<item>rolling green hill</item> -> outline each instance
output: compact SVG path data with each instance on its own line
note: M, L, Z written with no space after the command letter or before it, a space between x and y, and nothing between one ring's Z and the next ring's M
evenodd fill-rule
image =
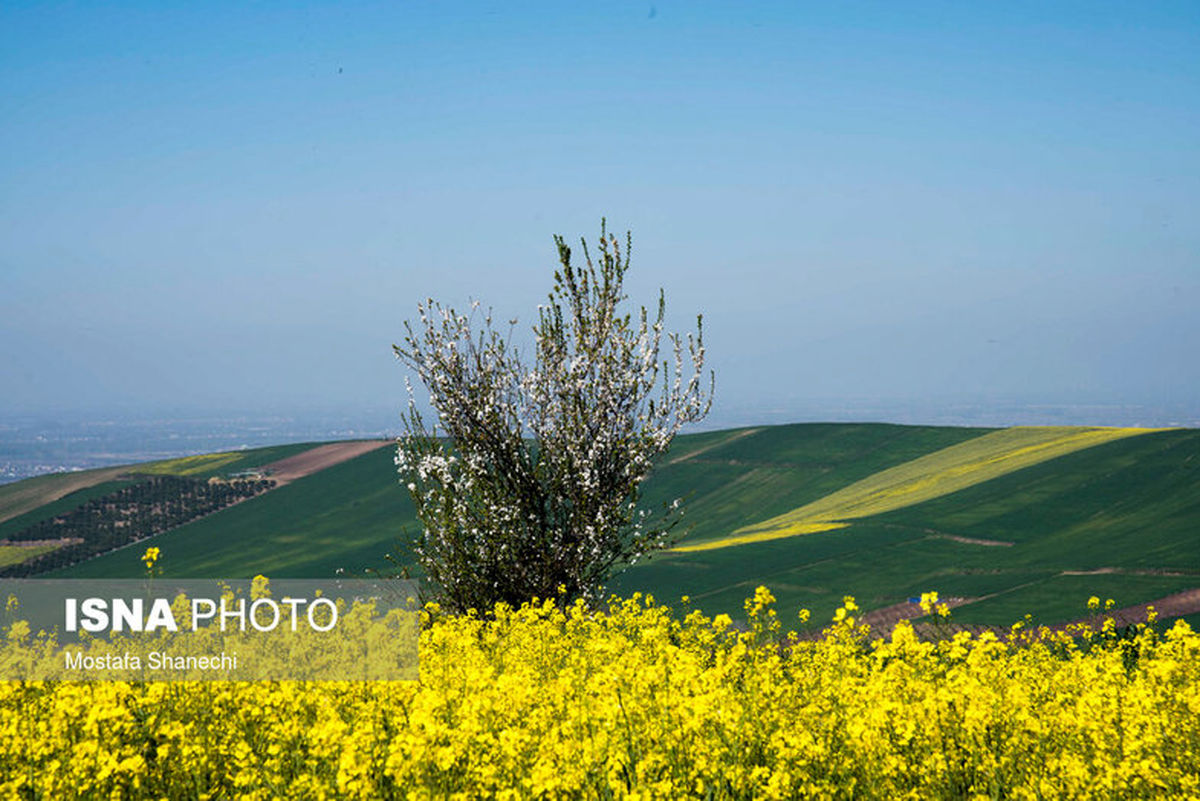
M771 587L784 611L808 607L820 621L849 593L866 609L888 607L927 590L971 601L955 609L956 620L1004 625L1032 611L1049 623L1081 615L1087 595L1113 596L1122 605L1144 602L1200 584L1200 430L1011 429L1002 430L862 424L806 424L710 432L679 437L646 486L645 505L652 510L675 497L685 496L688 531L678 548L625 571L610 586L614 592L648 591L670 601L687 594L704 611L740 614L742 601L760 583ZM390 567L384 553L410 560L404 540L418 530L409 499L395 478L391 449L385 447L334 466L154 538L168 576L324 576ZM140 573L140 544L61 571L62 576L128 576ZM178 470L231 469L225 454L157 468ZM745 533L775 532L769 538L737 539ZM830 530L803 533L815 519Z
M1146 429L1083 428L1076 427L1016 427L991 432L932 452L878 472L767 521L747 525L721 536L696 540L679 547L679 551L697 551L728 547L835 529L849 525L845 521L870 517L956 492L1042 462L1105 442L1146 433Z
M1200 584L1200 430L1170 430L1117 439L1014 471L945 495L883 513L860 518L837 530L703 551L667 553L622 575L615 586L622 591L651 586L666 598L688 593L698 604L731 610L760 583L767 583L784 605L811 607L818 618L833 610L843 594L853 594L866 609L891 605L926 590L980 600L957 609L954 617L965 622L1003 624L1034 611L1047 623L1079 616L1089 595L1113 596L1122 604L1139 603Z

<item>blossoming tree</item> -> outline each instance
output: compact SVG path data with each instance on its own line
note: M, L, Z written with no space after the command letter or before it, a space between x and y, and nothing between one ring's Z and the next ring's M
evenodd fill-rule
M584 265L576 264L563 237L555 237L560 262L548 303L540 306L530 358L523 358L514 343L475 302L467 315L429 299L418 306L419 323L405 323L406 337L393 350L427 388L437 420L428 426L417 406L411 385L404 433L398 441L396 464L414 502L423 529L415 545L418 561L444 603L454 610L486 609L502 600L516 605L535 596L596 599L613 570L667 545L680 514L679 499L655 514L639 507L640 485L683 425L704 418L711 404L713 375L705 382L702 318L687 337L664 332L665 296L660 292L656 311L624 311L623 281L630 264L631 239L627 233L624 249L603 223L595 260L583 240Z

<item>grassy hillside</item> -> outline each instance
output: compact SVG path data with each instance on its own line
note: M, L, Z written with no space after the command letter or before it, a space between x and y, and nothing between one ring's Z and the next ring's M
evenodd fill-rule
M1174 430L1118 440L1050 460L935 499L855 521L840 530L706 551L666 553L623 574L615 586L623 592L636 587L653 587L665 598L689 593L701 605L731 609L759 583L768 583L784 605L808 606L821 616L835 608L843 593L855 594L866 608L886 606L931 589L944 595L984 599L955 610L955 617L966 622L1007 624L1027 612L1039 611L1046 622L1079 616L1088 595L1114 596L1120 604L1141 603L1200 583L1200 430ZM1085 577L1061 574L1104 570Z
M882 424L805 424L748 429L680 437L646 486L645 501L648 508L656 508L676 497L688 499L686 544L721 538L742 527L765 521L827 496L879 472L988 433L990 429L905 426Z
M1200 430L1176 430L1150 434L1076 453L972 488L963 492L879 517L880 522L894 526L930 528L942 535L964 535L1015 543L965 555L959 562L964 568L1025 570L1034 567L1054 570L1054 578L1012 590L1002 604L1041 610L1048 616L1069 614L1078 608L1079 599L1069 588L1090 584L1121 602L1142 602L1174 590L1179 583L1200 587ZM982 622L1006 615L999 598L976 606L963 607L956 615L964 620ZM1057 574L1099 570L1091 576L1059 576Z
M706 550L805 534L843 527L844 521L869 517L953 493L1045 461L1106 442L1147 433L1149 429L1131 429L1060 427L1017 427L990 432L880 471L791 511L763 522L744 526L727 535L690 542L679 548L684 551Z
M615 592L649 591L668 601L687 595L705 611L740 613L742 600L759 584L769 584L785 610L808 606L820 620L850 593L867 609L890 606L929 589L973 600L955 610L955 618L968 622L1005 624L1036 610L1048 621L1077 617L1091 593L1132 605L1200 584L1200 430L1174 430L1119 437L1082 430L991 430L863 424L808 424L733 430L680 437L646 486L645 505L653 510L676 496L687 496L687 533L679 545L720 541L741 530L795 524L816 508L821 519L844 519L845 528L705 550L666 552L621 574L610 587ZM324 576L387 567L385 552L410 557L401 541L418 530L409 499L396 480L390 447L366 454L153 539L163 551L163 567L171 576ZM62 572L72 576L129 576L140 572L136 552L115 552ZM952 475L959 483L930 494L921 475ZM222 456L178 466L235 469ZM1030 446L1046 458L1029 460ZM878 501L902 496L904 504Z
M384 553L410 558L404 544L418 529L407 491L399 486L389 447L338 465L155 538L171 575L247 577L259 573L280 577L331 576L338 568L350 572L388 567ZM655 509L679 495L693 496L689 516L698 534L723 532L782 512L883 469L986 432L982 429L934 428L867 424L786 426L683 436L656 472L647 493L647 505ZM117 552L65 570L61 575L103 577L134 575L140 569L134 555Z

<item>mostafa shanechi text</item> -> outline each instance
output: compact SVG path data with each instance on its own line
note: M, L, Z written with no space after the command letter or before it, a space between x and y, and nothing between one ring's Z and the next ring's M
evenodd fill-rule
M143 656L133 653L93 655L79 651L65 651L64 656L64 668L69 671L140 671L146 669L152 670L223 671L227 672L236 671L238 666L237 654L222 653L213 655L174 655L154 650Z

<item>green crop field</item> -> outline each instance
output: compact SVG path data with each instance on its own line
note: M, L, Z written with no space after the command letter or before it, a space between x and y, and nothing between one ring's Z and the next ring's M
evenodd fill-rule
M954 609L957 621L1005 625L1036 609L1045 623L1080 617L1089 594L1115 598L1120 605L1142 603L1200 584L1200 430L972 429L874 424L805 424L682 435L645 485L644 505L653 511L676 496L686 497L685 533L677 550L661 553L617 576L609 588L624 595L641 589L673 604L687 594L693 607L740 616L742 601L760 584L771 586L783 610L809 608L819 621L851 593L867 609L891 606L928 590L971 601ZM406 540L418 531L411 503L396 478L391 449L384 447L153 538L168 577L322 576L391 568L385 553L411 562ZM60 576L116 577L138 575L140 544L61 571ZM730 544L729 537L815 521L844 524L833 530ZM225 455L176 463L174 469L239 470ZM32 514L46 514L88 494L81 492ZM270 459L246 455L237 465L254 467ZM688 551L691 545L716 542L726 546Z
M615 585L622 591L648 586L667 599L686 594L715 608L733 609L756 583L767 583L785 605L810 607L819 618L836 607L843 593L855 594L866 609L887 606L927 590L984 601L957 608L955 617L966 622L1003 624L1037 608L1045 621L1079 616L1089 595L1113 596L1121 605L1144 602L1200 583L1200 430L1170 430L1114 440L1017 470L930 500L856 520L839 530L703 551L666 553L623 574ZM1056 581L1060 573L1102 569L1137 571L1134 575L1108 572ZM1088 589L1080 595L1067 590L1076 586Z
M1146 433L1149 429L1115 429L1064 427L1017 427L992 432L930 453L899 465L881 471L791 511L760 523L741 527L730 534L681 546L681 550L703 550L740 545L843 527L843 521L868 517L952 493L1059 456L1106 442Z
M680 437L646 486L645 500L647 508L656 508L676 497L688 498L686 543L708 541L725 536L742 527L765 521L827 496L879 472L989 433L989 429L904 426L881 424L808 424L760 428Z

